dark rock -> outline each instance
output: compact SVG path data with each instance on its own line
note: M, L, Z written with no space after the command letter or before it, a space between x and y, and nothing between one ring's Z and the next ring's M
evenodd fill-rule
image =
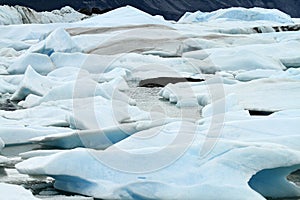
M159 87L163 87L170 83L175 84L175 83L184 82L199 82L206 81L203 79L197 79L189 78L167 77L161 77L157 78L147 79L140 81L139 86L140 87L146 87L150 88Z
M92 14L91 10L88 8L82 8L77 11L79 12L86 15L91 16Z
M250 115L253 116L268 116L274 113L274 112L267 111L263 111L249 110Z
M2 99L0 102L0 110L10 111L14 111L20 109L20 108L17 104L17 102L14 102L9 99Z

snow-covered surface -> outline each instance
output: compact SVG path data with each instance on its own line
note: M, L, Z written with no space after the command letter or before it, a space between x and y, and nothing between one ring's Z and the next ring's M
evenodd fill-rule
M6 199L9 200L38 200L38 198L34 197L31 193L31 192L27 190L20 186L8 184L0 183L0 185L1 197Z
M300 106L297 100L300 96L300 37L298 32L274 32L273 26L292 24L295 20L276 10L232 8L208 13L186 14L179 22L169 22L158 16L152 16L130 6L127 6L74 23L30 24L2 26L0 34L0 92L5 102L0 114L0 147L30 143L36 143L51 146L51 150L38 150L20 154L24 161L16 165L19 171L26 174L52 176L56 181L54 186L58 189L103 199L217 199L262 199L267 196L275 198L300 196L299 187L286 181L285 176L300 168L299 129ZM181 117L171 118L165 116L161 107L157 108L150 103L148 111L142 110L128 92L136 81L161 77L174 77L196 78L200 82L170 84L161 89L160 96L177 105ZM196 110L200 105L204 107L197 122L185 107ZM9 12L7 20L16 22L19 15L9 18L17 10L3 6L0 10ZM276 112L269 116L250 116L248 110ZM14 111L5 108L14 103L22 108ZM56 18L49 13L33 14L47 16L55 22ZM260 35L254 27L264 27ZM1 157L3 163L8 162L7 158ZM56 150L52 148L62 148L66 150ZM68 16L76 15L72 11Z

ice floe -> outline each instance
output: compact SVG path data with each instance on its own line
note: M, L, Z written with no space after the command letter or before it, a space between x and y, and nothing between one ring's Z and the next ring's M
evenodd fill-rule
M285 67L297 67L299 64L299 54L296 53L299 51L299 42L294 41L292 42L284 42L269 44L262 44L246 45L229 48L221 48L211 49L189 52L184 54L185 57L187 57L204 60L208 62L211 66L215 66L221 70L229 70L233 71L240 70L268 69L276 69L278 70L285 69Z
M179 22L169 22L158 16L152 16L131 6L127 6L74 23L35 24L2 26L0 34L0 92L4 103L14 103L18 109L13 111L0 110L0 149L5 145L39 144L50 149L33 151L19 154L25 160L15 166L22 173L33 175L45 175L55 178L55 188L101 199L217 199L262 199L300 196L300 187L287 181L285 177L300 168L299 130L300 67L300 38L297 32L275 32L276 27L294 24L294 20L278 10L233 8L207 13L198 12L185 14ZM132 99L130 95L139 81L156 78L168 80L177 79L179 83L169 84L162 88L156 100L165 105L164 99L177 105L179 111L186 111L188 115L170 119L159 112L141 110L138 100ZM52 22L64 22L74 15L75 22L80 16L67 7L62 10L62 17L53 17L51 13L34 14L34 16L45 16L41 22L48 22L48 17L53 18ZM0 13L10 11L7 20L17 24L19 16L31 11L19 7L13 8L5 6L0 8ZM189 111L195 109L200 118L199 106L204 107L201 112L201 119L191 117ZM268 116L255 116L253 112L267 112ZM0 162L7 163L6 157L1 157ZM194 78L203 82L187 82ZM10 18L13 12L16 18Z
M20 155L22 159L26 159L39 156L39 157L43 156L47 156L62 152L64 151L62 150L34 150L36 151L32 151L21 153L20 154Z
M12 145L30 143L30 139L40 136L44 135L48 135L56 133L69 132L72 130L65 128L53 127L31 126L13 125L2 125L0 129L0 136L4 142L4 143L8 145Z
M211 102L219 99L231 93L236 94L240 103L244 109L262 111L275 111L299 108L299 106L295 100L299 93L300 82L296 80L283 78L284 79L276 78L271 78L267 79L260 79L251 81L244 83L238 83L230 85L228 84L223 84L222 80L215 82L189 83L170 84L160 91L160 95L171 102L175 103L179 106L183 105L187 102L193 102L197 101L200 105L206 105Z
M38 198L34 197L30 191L20 186L10 184L0 183L1 196L5 197L5 199L10 200L14 200L18 199L22 200L38 200Z
M47 174L53 176L56 180L55 187L68 191L77 192L99 198L131 199L142 198L176 199L204 197L213 199L222 194L222 199L244 198L249 199L264 199L260 194L251 189L254 188L263 194L267 194L274 198L299 195L300 189L285 181L284 175L292 172L299 167L298 127L297 122L298 118L293 116L289 119L275 118L250 118L242 121L238 120L224 122L219 138L210 138L204 125L197 127L191 123L183 122L174 122L159 128L149 129L136 134L103 151L97 151L82 149L78 149L41 158L33 158L16 165L22 173L37 174ZM282 174L269 186L269 181L262 183L259 176L254 176L266 169L277 169L272 173L266 174L265 180L276 174ZM216 142L207 157L201 157L201 153L207 142ZM282 185L280 192L268 193L273 185ZM80 157L88 167L83 167L76 161ZM55 166L58 165L68 166L64 172ZM234 188L236 192L228 192L229 188ZM252 176L256 177L251 180L249 187L248 183ZM177 143L178 138L186 138ZM219 192L214 192L217 186Z

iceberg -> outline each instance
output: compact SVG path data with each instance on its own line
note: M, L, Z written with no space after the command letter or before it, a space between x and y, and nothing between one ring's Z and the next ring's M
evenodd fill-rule
M199 11L192 13L189 12L179 19L178 23L187 23L204 22L221 19L232 21L236 20L237 21L269 21L286 24L293 24L294 22L292 18L288 15L276 9L274 9L252 8L248 9L239 7L234 8L222 9L209 13L207 13Z

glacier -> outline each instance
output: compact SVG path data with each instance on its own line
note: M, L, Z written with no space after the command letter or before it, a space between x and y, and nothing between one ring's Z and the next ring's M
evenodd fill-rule
M68 6L64 7L63 8L59 10L55 10L51 12L37 12L34 10L26 7L20 6L12 6L2 5L0 8L1 17L0 18L0 25L24 24L38 23L42 24L66 22L75 22L87 18L87 16L76 11L72 8Z
M102 199L207 199L246 199L287 198L300 196L300 187L286 179L288 175L300 169L299 128L300 107L297 100L300 96L300 37L297 31L277 32L274 27L294 25L300 22L277 10L257 8L230 8L207 13L199 12L187 13L178 21L168 21L160 16L154 16L130 6L122 7L103 14L87 18L66 6L59 11L38 13L21 7L0 6L0 13L6 13L0 19L1 26L0 37L0 104L5 108L6 104L16 105L14 110L0 109L0 149L25 145L42 145L42 149L31 149L18 155L22 159L15 166L19 173L51 177L55 180L54 187L60 190ZM148 110L143 108L136 94L140 92L138 82L151 79L163 80L181 78L179 82L161 87L159 94L152 94L154 90L146 88L155 98L144 96ZM0 193L6 196L13 194L17 197L19 192L25 192L20 188L0 183ZM165 110L173 106L178 115L170 117ZM10 157L0 156L1 167L10 161ZM24 22L21 16L29 17L28 13L34 14ZM35 198L26 190L26 198ZM253 114L252 111L267 113L263 115ZM7 188L15 192L1 193ZM198 118L192 116L191 111L197 112ZM156 106L156 101L165 106ZM259 26L263 32L256 31Z

